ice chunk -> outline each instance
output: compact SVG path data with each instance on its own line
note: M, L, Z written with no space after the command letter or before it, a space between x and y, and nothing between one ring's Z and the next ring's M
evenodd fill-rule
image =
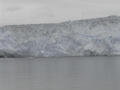
M3 57L39 57L66 56L77 56L96 55L120 55L120 17L118 16L112 16L108 17L94 19L84 20L79 20L67 22L50 24L41 24L21 25L11 25L0 27L0 56Z

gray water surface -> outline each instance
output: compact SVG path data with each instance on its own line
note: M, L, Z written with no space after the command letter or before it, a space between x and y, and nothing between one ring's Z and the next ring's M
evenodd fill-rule
M65 57L63 58L38 58L34 59L30 58L20 59L0 59L0 90L120 90L120 57Z

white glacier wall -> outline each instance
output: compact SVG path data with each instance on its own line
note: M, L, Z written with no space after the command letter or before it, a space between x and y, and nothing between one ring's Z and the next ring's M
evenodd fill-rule
M21 25L11 25L0 27L0 57L39 57L66 56L80 56L99 55L120 55L120 17L118 16L110 16L108 17L100 18L85 20L68 21L68 22L48 24L41 24Z

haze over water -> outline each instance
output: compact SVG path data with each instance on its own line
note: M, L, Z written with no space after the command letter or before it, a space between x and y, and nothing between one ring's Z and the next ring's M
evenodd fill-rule
M18 24L31 24L48 23L59 22L69 20L74 20L90 18L103 17L109 16L112 15L120 15L120 4L119 6L120 0L0 0L0 25Z

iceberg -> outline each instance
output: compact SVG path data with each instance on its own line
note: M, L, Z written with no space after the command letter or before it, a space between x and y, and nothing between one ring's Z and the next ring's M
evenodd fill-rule
M0 29L0 57L51 57L70 56L93 56L104 55L108 56L113 55L120 55L120 17L118 16L107 16L109 17L95 18L94 19L78 20L69 21L58 23L40 24L36 24L16 25L11 25L1 26Z

